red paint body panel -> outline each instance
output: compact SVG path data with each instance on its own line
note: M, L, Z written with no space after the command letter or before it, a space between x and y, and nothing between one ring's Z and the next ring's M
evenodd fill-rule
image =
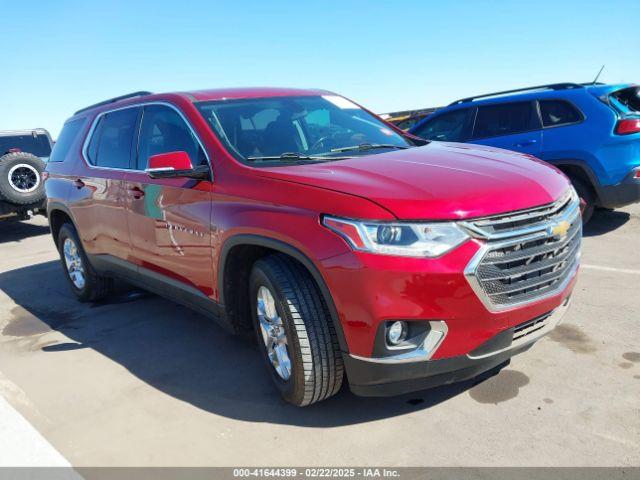
M559 198L568 188L564 175L540 161L532 159L521 154L493 148L471 146L467 144L444 144L435 142L422 147L321 164L261 169L258 174L349 193L368 198L392 212L400 219L419 220L431 219L438 220L463 219L498 214L550 203Z
M155 155L150 157L148 168L156 169L159 168L170 168L176 170L188 170L192 168L192 166L188 153L181 151Z
M351 353L365 357L371 356L374 339L380 322L388 320L446 320L449 332L446 340L434 355L434 359L459 356L468 353L501 331L522 323L553 310L570 294L575 278L562 294L522 307L499 313L493 313L488 311L471 288L462 272L479 246L473 241L469 241L457 249L438 259L421 259L388 257L357 252L350 252L321 262L324 275L334 296Z
M124 172L98 169L90 172L83 169L76 172L75 178L84 184L83 188L72 187L69 195L68 204L75 219L79 235L88 254L109 254L124 260L129 259L130 251L129 232L127 226L125 206L126 195L124 187Z
M214 283L211 252L211 229L210 225L212 203L211 184L207 182L200 182L199 188L193 188L197 182L183 179L152 179L143 172L127 172L125 178L125 189L129 191L136 189L144 193L140 198L129 196L126 205L126 216L131 246L130 261L142 267L170 277L198 290L208 296L213 295Z
M488 312L462 273L479 247L479 240L470 240L438 259L421 259L376 255L353 251L343 239L320 224L321 214L357 219L394 220L452 220L472 218L525 209L554 202L569 188L569 182L559 171L535 159L511 152L472 145L432 143L422 147L320 164L255 168L240 163L225 149L194 105L194 101L276 96L328 94L321 90L257 89L198 90L187 94L150 95L100 107L81 114L88 119L83 138L96 114L117 107L163 101L180 110L201 141L212 163L212 182L180 179L151 180L144 172L124 172L94 168L82 158L81 141L72 150L66 162L46 167L50 177L46 183L50 209L64 203L89 254L109 254L181 283L218 302L222 298L218 280L224 243L237 235L252 234L284 242L304 254L322 275L337 309L349 352L364 357L370 356L378 324L388 319L419 320L446 320L450 331L434 358L444 358L464 355L501 331L555 309L571 292L575 279L557 296L499 313ZM80 179L84 186L73 186Z

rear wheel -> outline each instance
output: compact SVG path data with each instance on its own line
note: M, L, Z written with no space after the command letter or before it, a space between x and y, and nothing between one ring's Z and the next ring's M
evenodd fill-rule
M285 400L297 406L305 406L325 399L337 393L341 386L343 377L343 362L334 327L327 307L315 281L304 267L286 255L276 254L257 261L250 276L250 291L254 323L260 349L266 362L273 381Z
M584 200L585 206L582 215L582 219L583 225L588 223L592 216L594 212L595 208L595 196L591 188L580 179L572 177L570 179L578 195L583 202Z
M60 229L58 236L58 248L65 274L73 292L81 302L97 301L106 297L111 291L113 283L112 279L98 275L94 270L90 264L80 242L77 234L73 226L66 222Z

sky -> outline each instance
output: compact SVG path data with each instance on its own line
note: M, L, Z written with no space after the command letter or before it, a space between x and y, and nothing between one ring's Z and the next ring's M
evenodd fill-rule
M606 65L600 80L609 83L640 82L640 29L636 28L640 10L640 0L574 1L396 1L189 0L28 1L0 0L3 20L0 50L0 121L0 130L44 127L56 138L65 120L77 109L105 99L141 89L156 92L224 87L249 86L313 87L330 90L351 98L378 113L443 105L463 96L547 83L592 81L602 65Z

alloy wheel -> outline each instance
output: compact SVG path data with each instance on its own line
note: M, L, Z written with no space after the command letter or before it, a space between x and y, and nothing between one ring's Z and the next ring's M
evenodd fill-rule
M40 176L37 170L33 166L26 164L17 164L10 169L8 173L8 179L12 188L21 193L30 193L37 189L40 183Z
M77 289L82 290L85 284L85 272L81 256L77 246L74 240L70 238L66 238L63 244L63 251L66 268L70 278L73 284Z
M266 286L261 286L257 293L257 313L262 336L270 362L274 369L283 380L288 380L291 375L291 360L289 354L287 337L282 319L278 314L274 297L270 290Z

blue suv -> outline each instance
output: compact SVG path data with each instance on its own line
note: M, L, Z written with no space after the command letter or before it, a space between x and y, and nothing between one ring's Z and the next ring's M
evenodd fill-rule
M596 206L612 209L640 201L640 86L630 84L618 85L561 83L500 92L461 99L439 110L414 126L408 133L430 140L481 144L526 153L551 163L564 172L571 180L586 205L583 216L584 222L588 221Z

